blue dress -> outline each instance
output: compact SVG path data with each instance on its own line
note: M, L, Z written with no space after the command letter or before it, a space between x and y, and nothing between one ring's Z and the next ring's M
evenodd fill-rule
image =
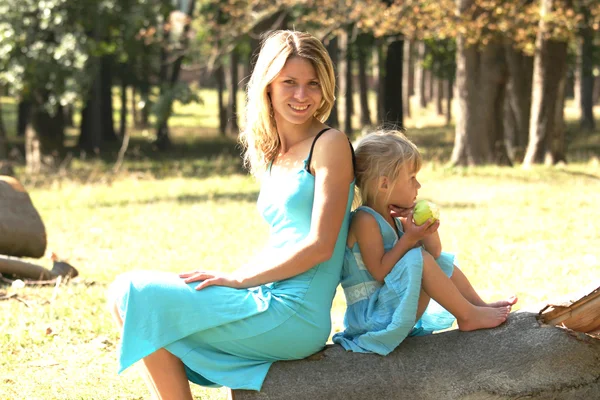
M423 315L415 324L422 279L423 261L421 248L411 249L399 260L384 279L384 283L377 282L368 271L364 263L357 242L350 248L346 247L341 283L346 297L347 308L344 318L345 331L334 334L333 341L354 352L375 353L386 355L395 349L407 336L416 336L429 334L434 331L449 328L454 322L454 317L437 303L432 300ZM369 207L362 206L353 212L366 212L374 216L378 223L386 252L392 248L403 233L400 221L396 219L396 230L381 215ZM452 275L454 268L454 255L447 253L443 253L436 261L448 278Z
M345 216L331 259L289 279L247 289L212 286L199 291L194 289L198 282L186 284L175 273L135 272L121 275L112 286L110 295L116 299L124 323L119 356L119 372L160 348L165 348L183 361L189 381L208 387L226 386L235 389L259 390L272 363L278 360L301 359L321 350L328 339L331 329L330 310L341 273L354 189L353 183L348 186L348 199ZM308 172L309 154L304 167L295 174L277 177L265 173L258 201L258 208L270 227L269 246L274 249L289 249L309 235L316 179Z

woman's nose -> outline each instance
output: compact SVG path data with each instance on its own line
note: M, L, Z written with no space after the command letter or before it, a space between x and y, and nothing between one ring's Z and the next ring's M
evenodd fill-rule
M298 85L294 93L294 97L299 100L303 100L306 99L306 87L303 85Z

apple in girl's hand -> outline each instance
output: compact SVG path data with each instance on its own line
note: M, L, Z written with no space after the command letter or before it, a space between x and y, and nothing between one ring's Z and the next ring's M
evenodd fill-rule
M419 200L415 205L413 214L413 218L416 225L423 225L430 218L432 223L439 219L439 209L437 205L429 201L425 200Z

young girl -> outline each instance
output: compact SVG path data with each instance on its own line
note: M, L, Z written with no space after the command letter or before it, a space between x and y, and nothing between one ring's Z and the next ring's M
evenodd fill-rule
M345 293L347 308L344 320L345 331L334 335L333 341L342 345L345 349L360 352L372 352L385 355L392 351L408 336L420 335L451 327L455 316L460 330L467 331L498 326L505 321L516 298L512 297L506 300L488 304L480 298L463 273L454 264L454 256L442 252L438 231L439 221L429 221L418 227L412 219L412 212L420 186L416 176L421 166L421 157L417 147L401 133L392 131L369 134L356 147L356 183L362 204L353 214L349 231L341 282ZM434 302L428 307L432 298L447 310L442 309Z
M258 207L270 228L270 240L262 253L232 274L207 270L200 264L198 270L181 274L145 272L136 272L120 277L113 286L111 304L122 335L119 357L121 371L140 360L152 398L192 400L189 381L208 387L226 386L235 389L259 390L272 363L278 360L301 359L324 348L331 329L330 309L341 272L354 188L352 152L345 134L324 124L333 106L335 81L332 63L322 43L309 34L290 31L272 32L265 40L249 83L245 125L241 137L246 148L245 159L252 172L262 177ZM245 236L231 232L231 245Z

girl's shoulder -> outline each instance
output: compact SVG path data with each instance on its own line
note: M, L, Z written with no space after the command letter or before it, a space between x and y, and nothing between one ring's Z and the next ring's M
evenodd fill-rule
M378 219L377 217L378 213L372 209L365 206L361 206L352 212L351 225L352 229L359 229L370 228L378 225Z

